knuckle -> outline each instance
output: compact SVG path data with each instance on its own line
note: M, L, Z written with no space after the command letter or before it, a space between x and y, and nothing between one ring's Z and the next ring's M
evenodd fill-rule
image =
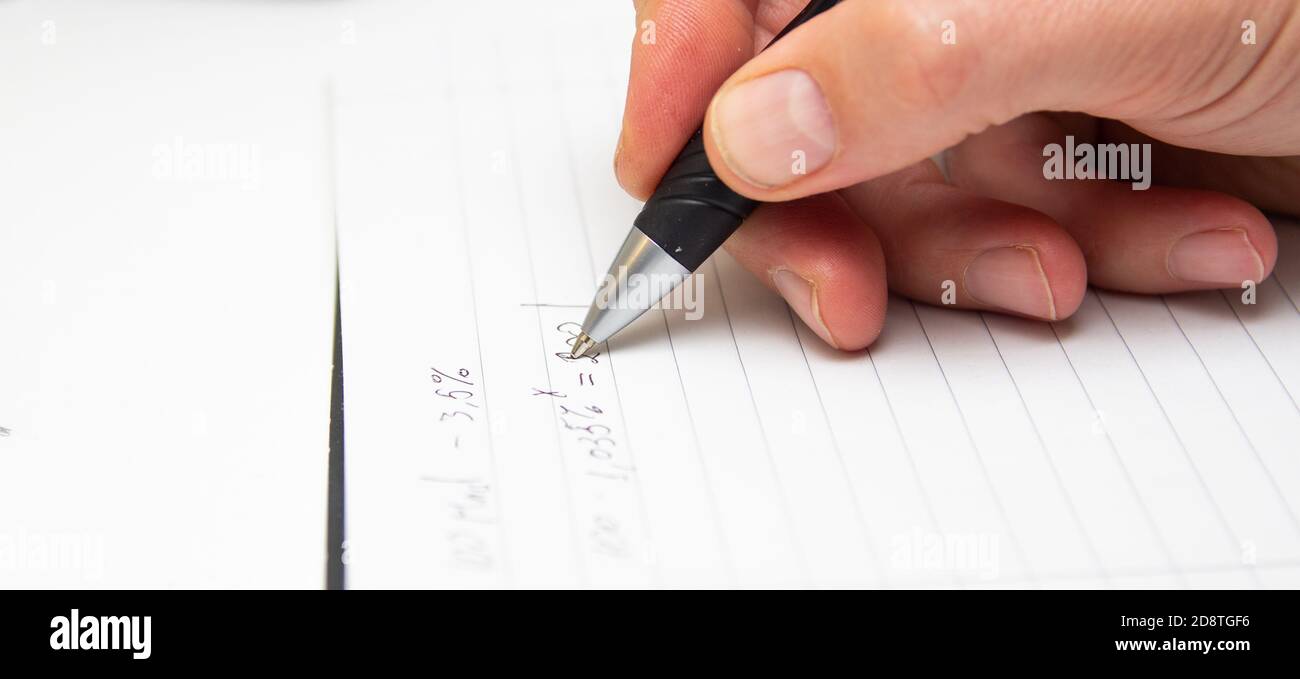
M879 36L887 44L883 87L891 97L907 111L933 110L951 107L967 88L978 61L973 52L960 41L953 45L940 39L944 18L935 16L925 3L903 2L866 3L863 12L867 36Z

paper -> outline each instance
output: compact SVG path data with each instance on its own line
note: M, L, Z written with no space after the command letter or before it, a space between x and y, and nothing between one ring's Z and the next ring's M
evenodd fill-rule
M865 353L829 351L778 299L722 253L701 269L703 318L689 321L685 310L651 311L591 360L562 358L593 291L639 207L616 186L609 168L623 95L620 59L589 59L545 24L533 33L454 43L457 66L446 81L341 79L338 91L340 237L346 404L347 585L351 587L628 586L886 586L1243 587L1300 585L1300 351L1300 231L1280 224L1284 256L1250 305L1235 290L1146 298L1092 291L1074 318L1054 325L891 300L884 336Z
M4 186L0 227L0 532L0 587L323 587L324 581L329 398L335 267L323 88L315 82L268 83L254 76L219 85L194 73L131 78L81 54L75 32L67 30L68 49L24 50L27 67L7 73L4 91L15 105L0 107L0 186Z

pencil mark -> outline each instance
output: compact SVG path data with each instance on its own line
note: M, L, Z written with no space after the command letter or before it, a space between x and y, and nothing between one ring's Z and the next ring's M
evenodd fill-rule
M635 470L636 465L635 450L631 440L631 433L626 420L626 412L621 399L613 357L613 347L607 343L607 349L612 387L618 407L620 420L626 441L628 445L628 459ZM645 543L649 545L654 544L652 531L644 495L639 476L633 476L634 486ZM653 550L649 550L648 565L651 571L652 578L656 583L662 580L659 563L653 556Z
M568 171L577 213L577 221L582 234L582 242L587 254L586 259L594 281L596 277L596 272L582 193L573 157L572 142L567 124L561 124L564 141L562 145L564 161ZM636 467L635 445L629 428L618 384L612 343L606 341L606 350L612 387L619 411L620 420L628 449L628 458L632 466ZM653 533L643 490L639 476L633 476L633 482L645 544L654 545ZM660 582L662 578L660 563L653 556L653 550L649 550L648 564L653 582ZM553 47L548 45L547 57L554 62ZM587 354L593 364L597 362L599 353ZM564 95L552 98L558 104L564 100ZM572 360L571 356L563 355L561 360ZM575 308L583 308L587 305L579 305ZM555 113L563 114L562 108ZM532 252L530 248L529 255L531 261ZM566 305L554 305L561 308Z
M566 505L570 521L570 538L576 566L584 583L590 584L590 571L578 537L580 529L577 512L574 506L573 489L561 434L559 417L554 408L550 409L555 437L555 448L560 467ZM528 279L531 284L531 293L536 299L537 279L531 255L532 249L527 227L528 219L520 200L523 193L518 174L512 168L509 172L515 207L519 217L518 226L527 253ZM543 365L548 388L554 389L547 353L547 346L540 309L534 306L537 329L537 336L543 360ZM514 125L510 123L505 126L510 137L511 159L514 167L518 167ZM494 54L499 51L499 47L494 46Z
M469 213L465 204L466 186L461 172L453 172L456 184L456 202L460 225L460 235L465 251L465 259L469 267L466 286L470 297L470 308L473 321L476 354L484 396L483 412L485 423L483 427L487 444L489 468L491 472L496 506L501 506L503 502L500 487L500 469L491 420L491 410L488 406L486 373L483 362L482 332L478 309L478 293L472 266L473 258L471 237L469 227ZM504 525L498 527L498 543L501 547L501 561L507 580L511 581L514 577L509 556L510 547ZM461 148L459 135L447 135L451 138L452 154L458 164L463 163L463 152ZM451 106L453 117L460 110L458 98L449 84L444 92L445 98Z

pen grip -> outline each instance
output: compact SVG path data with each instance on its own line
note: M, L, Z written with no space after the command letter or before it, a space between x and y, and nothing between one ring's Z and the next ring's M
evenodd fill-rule
M704 148L702 131L697 131L678 156L633 223L688 271L695 271L733 233L759 203L733 191L720 180L710 165Z
M634 222L639 229L686 269L693 272L734 232L759 203L731 190L719 179L706 158L702 128L694 134L674 162ZM769 46L812 18L836 5L839 0L809 0L802 10L769 42Z

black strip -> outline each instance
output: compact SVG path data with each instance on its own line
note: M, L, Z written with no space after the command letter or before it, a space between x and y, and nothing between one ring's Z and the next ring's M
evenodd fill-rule
M344 544L344 489L343 485L344 471L344 393L340 294L336 283L336 296L334 334L328 465L328 491L326 565L326 589L341 590L344 586L343 548Z
M952 665L956 676L975 675L980 668L1011 676L1069 674L1046 670L1106 664L1128 671L1101 676L1184 677L1183 667L1218 677L1274 677L1295 658L1297 591L1032 591L994 592L882 591L795 598L777 593L732 596L726 605L706 615L680 616L682 605L667 596L642 596L634 605L638 614L620 621L620 632L652 640L663 635L663 620L678 615L665 647L682 652L649 653L636 664L667 675L680 671L680 657L687 654L707 675L768 674L797 677L863 674L883 666L900 666L908 675L931 676ZM195 666L249 673L251 667L293 666L311 674L357 662L446 667L465 675L481 674L485 661L510 653L525 659L553 659L573 638L572 625L557 624L553 605L519 606L507 616L476 592L355 592L343 597L296 591L29 591L5 592L0 625L0 650L11 668L38 664L49 675L94 678L119 674L115 669L168 671L166 677L189 675ZM59 629L70 629L73 608L80 621L92 616L137 617L129 629L143 629L143 616L150 616L149 659L133 659L133 646L104 635L95 644L74 649ZM610 615L610 602L554 593L569 619L591 620ZM582 663L614 669L628 666L627 644L597 644L583 651ZM860 613L848 624L835 624L849 608ZM430 615L446 611L448 600L457 607L454 615ZM1190 646L1209 641L1209 653Z

